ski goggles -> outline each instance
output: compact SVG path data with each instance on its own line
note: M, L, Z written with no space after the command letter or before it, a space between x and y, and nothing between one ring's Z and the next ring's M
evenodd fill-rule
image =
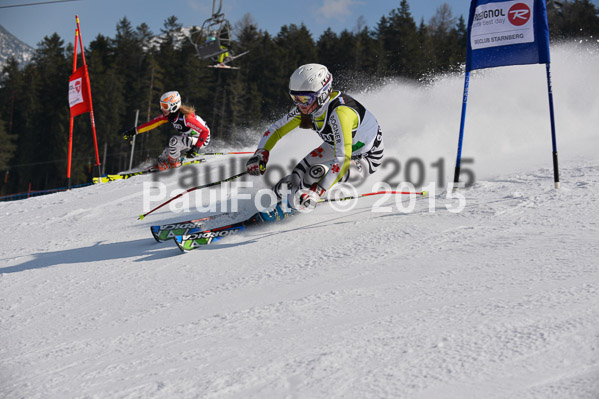
M310 105L316 101L317 97L317 93L311 92L289 92L291 98L296 105L301 105L306 106Z

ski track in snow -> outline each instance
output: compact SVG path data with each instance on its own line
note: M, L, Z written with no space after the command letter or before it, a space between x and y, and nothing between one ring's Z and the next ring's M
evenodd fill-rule
M241 234L183 255L172 242L156 243L148 232L151 225L190 219L194 213L174 213L166 207L140 221L143 182L152 181L151 175L0 205L2 225L0 256L0 396L10 398L199 398L599 398L599 160L584 156L588 137L564 138L571 148L582 145L561 163L562 189L553 190L552 169L536 166L536 158L517 171L481 179L472 188L459 191L466 197L466 209L454 215L444 206L456 204L439 189L433 198L418 198L413 213L400 213L392 198L384 203L392 212L371 212L380 197L361 198L350 213L335 212L329 205L320 205L314 212ZM218 158L194 167L203 172L218 170ZM389 139L387 156L399 147ZM166 179L171 190L177 187L177 178Z

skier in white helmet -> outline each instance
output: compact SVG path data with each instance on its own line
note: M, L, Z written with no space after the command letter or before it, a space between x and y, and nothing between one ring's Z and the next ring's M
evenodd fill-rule
M260 175L265 173L270 151L283 136L298 127L315 130L323 141L321 145L313 150L297 164L291 173L275 185L274 191L281 200L283 189L287 189L287 204L296 209L312 208L325 193L329 189L338 182L345 182L349 177L349 168L352 160L360 165L363 159L367 165L369 174L374 173L381 164L384 150L382 132L374 115L358 102L347 94L332 90L332 75L325 66L318 64L306 64L298 68L291 76L289 86L289 93L296 106L288 114L270 126L263 135L254 154L248 161L246 166L249 174Z
M123 135L124 140L130 140L134 135L146 132L156 128L170 121L173 126L181 135L172 136L168 146L158 158L155 167L156 169L162 170L179 167L181 164L182 154L186 153L188 157L196 155L200 148L207 146L210 140L210 131L205 121L200 117L195 114L195 108L181 103L181 95L176 91L170 91L163 94L160 100L161 114L150 121L139 126L127 130Z

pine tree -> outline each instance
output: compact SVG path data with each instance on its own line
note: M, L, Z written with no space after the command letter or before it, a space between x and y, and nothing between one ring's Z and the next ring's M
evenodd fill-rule
M1 113L0 119L6 121L5 131L9 136L16 135L16 148L10 162L10 172L7 185L2 187L5 193L22 191L21 181L29 181L28 173L32 173L29 169L25 169L24 164L32 162L25 157L26 151L34 152L31 143L31 138L26 129L26 123L30 123L27 118L35 115L29 105L35 94L32 95L29 87L34 83L27 78L36 70L32 63L20 71L17 61L12 56L4 67L0 87L0 105Z
M14 155L17 148L16 143L16 135L8 133L5 127L6 125L4 121L0 119L0 141L2 144L0 147L0 171L5 171L9 168L10 162Z
M265 56L264 49L261 45L263 40L263 32L259 31L256 23L248 12L234 27L237 38L237 44L236 49L238 53L248 51L250 52L235 62L241 67L238 77L241 88L245 96L243 99L243 106L239 111L239 118L236 128L242 130L254 128L255 129L260 129L262 124L262 115L261 110L262 96L259 87L259 80L264 78L262 71L256 66Z
M112 40L99 34L91 44L86 56L90 80L96 125L97 141L102 162L104 147L106 146L110 155L106 160L106 164L102 166L105 171L112 172L115 164L123 165L126 161L127 155L127 149L119 136L122 129L122 122L126 113L127 98L133 98L132 92L135 84L132 73L125 70L135 69L133 61L123 56L123 52L130 52L135 58L135 43L132 37L132 32L128 21L122 20L117 27L117 39ZM79 130L78 135L83 137L85 144L78 150L77 154L84 154L95 162L95 145L93 141L93 134L88 116L84 115L76 118L84 132Z
M376 46L376 64L375 75L382 77L388 76L389 72L389 59L386 48L391 47L390 39L391 33L388 20L385 16L382 16L379 21L375 30Z
M389 70L398 75L413 78L418 78L419 72L415 66L416 61L422 55L418 43L418 35L416 25L412 17L407 0L402 0L399 9L393 10L389 16L389 29L385 37L384 46L385 52L388 59Z
M16 141L16 135L10 134L6 131L4 121L0 119L0 141L2 144L0 147L0 176L2 180L0 182L0 193L5 195L8 191L7 185L10 175L10 163L15 154L17 148Z
M316 62L317 58L317 54L315 44L311 34L304 24L298 26L294 24L290 24L282 27L279 33L275 38L275 42L279 49L279 53L281 56L280 63L282 76L288 77L297 67L304 64Z
M420 73L422 75L428 76L437 71L438 63L437 57L435 52L435 48L433 36L429 33L429 28L422 20L418 29L418 34L419 44L421 51L421 57L415 61L415 67Z
M550 2L548 5L548 19L550 27L550 34L553 39L578 38L583 39L596 38L599 34L599 9L588 0L565 0L561 2Z
M435 58L435 71L445 71L456 65L459 61L458 36L456 28L457 20L453 15L451 8L447 3L444 3L437 8L435 15L429 20L428 29L431 36L434 48Z
M24 130L28 140L32 141L26 146L31 149L27 154L37 160L48 162L47 166L40 168L30 175L31 182L37 187L53 186L58 187L65 183L68 142L68 130L70 114L68 102L68 80L70 73L71 65L67 62L63 40L56 33L49 37L46 36L38 46L33 61L36 68L32 78L29 90L35 94L35 98L31 98L32 103L29 109L38 118L29 117Z
M22 77L22 73L19 69L18 63L14 57L10 57L2 70L2 78L0 81L0 108L1 112L0 117L7 121L7 132L9 135L14 133L15 120L20 120L22 111L19 105L19 101L22 95L24 88L24 83Z
M359 19L355 31L355 43L354 66L355 73L363 75L369 80L372 80L375 76L378 52L377 45L377 41L372 32L364 25L363 20ZM371 81L370 83L375 83Z

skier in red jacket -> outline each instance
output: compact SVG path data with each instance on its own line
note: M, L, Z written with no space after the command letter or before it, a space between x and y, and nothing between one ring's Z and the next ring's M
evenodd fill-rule
M167 147L158 158L155 167L159 170L164 170L181 166L182 153L197 153L199 149L208 145L210 140L210 131L205 121L200 117L195 114L195 108L181 103L181 95L176 91L169 91L161 96L160 103L162 114L148 122L128 130L123 134L123 138L127 140L131 139L134 135L143 133L151 130L168 122L172 123L173 127L179 131L181 135L172 136Z

